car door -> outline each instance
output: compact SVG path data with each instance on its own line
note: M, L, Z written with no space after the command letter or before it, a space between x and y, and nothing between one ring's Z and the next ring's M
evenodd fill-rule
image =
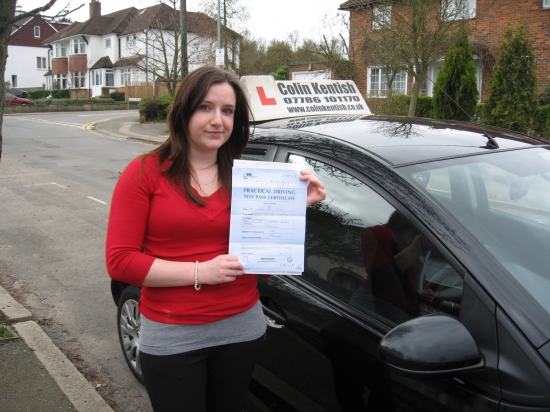
M383 187L339 162L304 152L279 149L275 159L299 164L319 176L326 186L327 200L307 209L305 269L302 277L274 276L258 281L262 302L284 327L269 329L265 345L254 378L251 390L269 400L272 410L337 411L497 411L498 391L488 384L489 393L480 390L476 382L484 381L474 373L466 380L459 378L424 381L392 375L379 357L378 346L381 338L394 327L408 320L427 314L441 312L456 318L461 318L464 290L468 291L468 301L478 301L474 292L483 293L469 277L472 287L464 287L463 270L433 235L420 225ZM411 256L408 269L400 269L390 251L401 252L416 240L418 256ZM409 231L407 235L390 233L389 223L396 215ZM479 334L493 347L492 331L478 330Z

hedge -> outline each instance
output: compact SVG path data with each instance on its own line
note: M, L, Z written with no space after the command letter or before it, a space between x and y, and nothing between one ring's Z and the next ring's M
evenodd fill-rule
M59 89L55 90L36 90L28 92L28 98L32 100L44 99L51 95L53 99L54 98L59 99L70 98L70 89Z
M146 121L165 121L167 117L169 110L170 106L174 100L174 96L168 95L164 95L160 97L150 97L142 100L138 103L138 107L141 115L144 116Z

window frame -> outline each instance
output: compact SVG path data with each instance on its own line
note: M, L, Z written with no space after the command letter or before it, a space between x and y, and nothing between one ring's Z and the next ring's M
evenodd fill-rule
M72 55L85 54L86 52L86 43L84 39L80 39L76 38L78 39L72 39L71 42L70 47L71 53Z
M373 31L386 29L391 27L392 19L392 8L391 4L387 4L383 5L373 5L373 16L372 29Z
M112 45L112 39L110 38L106 38L105 41L105 48L110 48L112 47L111 43Z
M454 258L447 249L416 216L412 215L407 208L385 189L369 177L338 161L309 151L283 147L276 147L276 153L273 161L286 163L289 156L294 155L306 157L329 164L350 175L368 187L408 220L420 232L463 279L463 299L466 282L466 271L462 264ZM296 284L314 294L317 298L330 304L341 310L343 316L356 322L358 318L368 326L370 331L382 337L394 327L359 309L331 294L320 287L307 280L302 276L284 276L285 280ZM258 144L253 147L260 147Z
M67 57L66 48L66 44L64 43L56 43L54 49L55 50L54 54L56 58Z
M121 85L123 86L127 83L131 82L132 80L132 69L128 68L124 68L122 69L121 70Z
M545 9L549 9L550 7L550 0L543 0L542 3L542 8Z
M387 80L386 72L385 74L383 67L376 66L368 67L367 90L367 97L386 97L388 88L387 85L387 81L385 83L386 87L384 90L382 80L385 75ZM404 75L403 84L404 84L404 88L403 92L399 91L396 91L394 87L391 89L394 91L394 95L401 94L407 94L408 78L408 73L404 70L399 71ZM379 79L377 85L379 86L375 89L373 89L373 83L372 79L374 70L378 70L379 75L378 76ZM385 89L386 93L382 93ZM374 90L377 93L373 93ZM395 78L394 83L395 85Z
M477 0L442 0L442 11L444 4L447 4L448 9L452 14L457 13L451 18L446 19L449 21L455 21L472 19L476 17L477 13ZM463 7L457 11L457 2L461 2Z
M46 69L46 59L45 57L37 56L37 69Z
M40 38L41 36L41 29L39 25L35 25L34 28L34 37L36 38Z

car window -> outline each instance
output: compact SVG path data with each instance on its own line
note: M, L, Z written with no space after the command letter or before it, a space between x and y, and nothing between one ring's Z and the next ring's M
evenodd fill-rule
M242 160L250 160L261 161L265 160L267 152L267 149L260 148L256 148L246 147L245 151L241 157Z
M421 234L419 230L389 203L367 185L345 171L321 161L297 155L290 155L288 161L314 173L323 181L327 194L327 199L307 209L305 253L306 257L304 279L344 302L393 327L398 324L424 314L443 311L455 317L459 314L463 280L436 248Z
M550 314L550 284L548 244L550 240L550 150L537 148L528 150L515 151L452 159L411 166L403 168L403 175L423 189L466 229L477 241L546 311Z

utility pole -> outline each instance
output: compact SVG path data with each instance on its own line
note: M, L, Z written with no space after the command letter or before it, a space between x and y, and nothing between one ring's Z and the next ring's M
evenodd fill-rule
M217 39L216 62L216 66L223 68L224 64L224 52L222 48L221 47L221 13L220 0L218 0L217 24Z
M181 43L180 47L181 57L181 81L187 76L188 72L188 62L187 55L188 57L187 46L187 19L186 4L186 0L180 0L180 35Z

